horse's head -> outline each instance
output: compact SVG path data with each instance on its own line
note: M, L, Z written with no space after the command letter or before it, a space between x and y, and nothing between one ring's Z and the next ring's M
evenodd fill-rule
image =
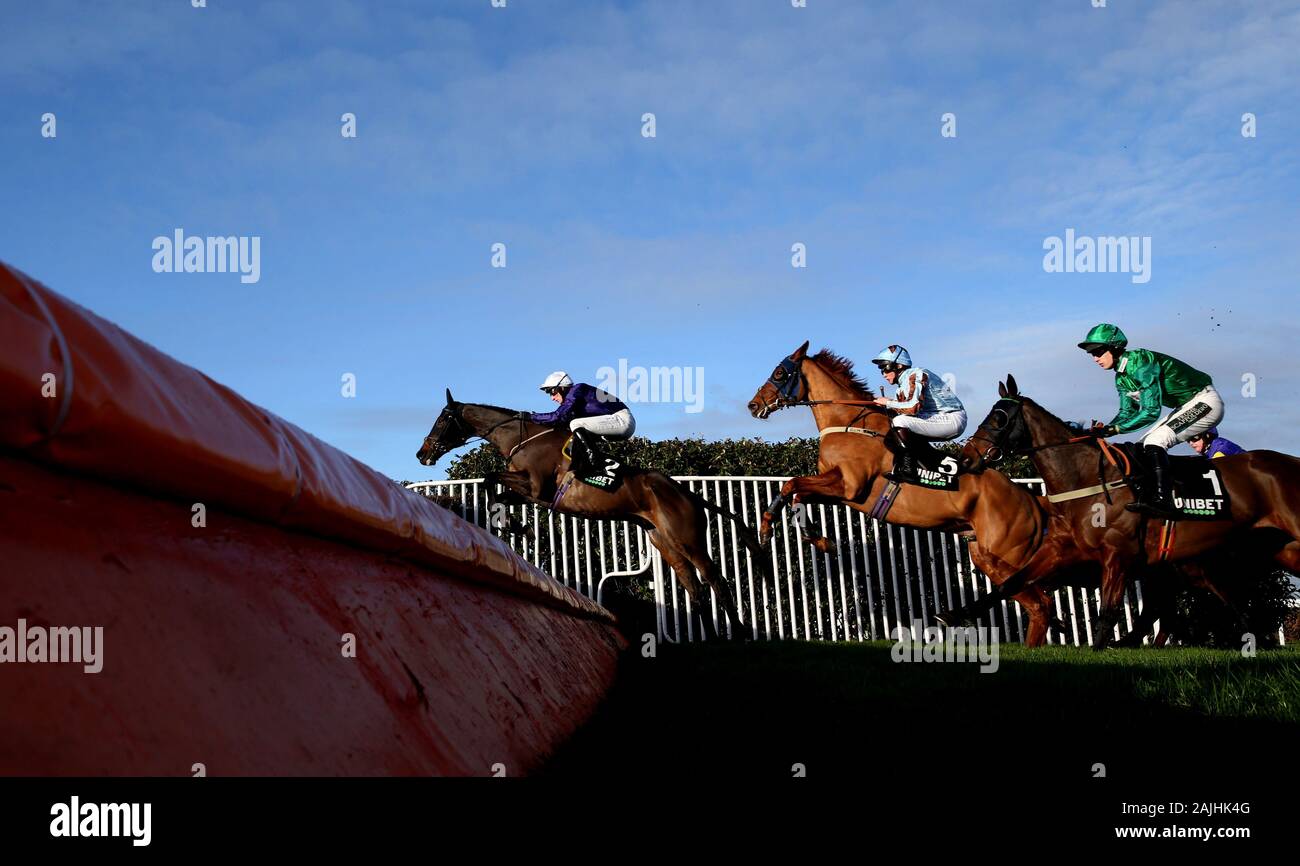
M420 463L427 466L432 466L445 454L469 441L475 434L473 430L465 421L461 413L464 404L459 403L454 400L448 388L446 392L447 403L436 420L430 432L425 438L416 456Z
M802 372L802 365L807 356L809 341L805 341L801 346L779 363L765 383L758 389L747 406L752 416L759 419L766 419L773 412L786 406L805 401L808 396L808 384Z
M962 448L958 463L964 471L978 472L1007 458L1028 451L1032 446L1032 438L1024 416L1024 404L1013 376L1008 375L1007 381L999 384L999 400Z

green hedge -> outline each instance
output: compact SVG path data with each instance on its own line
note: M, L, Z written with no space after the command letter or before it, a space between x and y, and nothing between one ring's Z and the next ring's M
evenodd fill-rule
M635 437L629 440L605 442L601 449L628 464L673 475L802 476L816 474L818 439L814 437L795 437L779 442L769 442L759 438L707 440L701 438L673 439L658 441ZM505 461L489 443L483 443L477 448L452 460L448 472L449 479L476 479L505 469ZM1018 458L1003 469L1012 477L1034 477L1033 467L1026 458ZM961 450L957 443L949 443L942 448L953 453Z

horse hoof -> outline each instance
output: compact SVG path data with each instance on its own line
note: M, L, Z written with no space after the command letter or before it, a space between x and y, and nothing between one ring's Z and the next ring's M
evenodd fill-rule
M946 627L953 628L963 626L969 623L969 619L959 610L954 609L949 611L942 612L936 615L937 622Z

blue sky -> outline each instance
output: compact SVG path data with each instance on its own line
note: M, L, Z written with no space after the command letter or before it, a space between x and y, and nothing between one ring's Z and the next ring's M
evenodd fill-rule
M977 419L988 409L1000 376L1013 371L1024 391L1065 417L1110 419L1116 402L1112 381L1073 346L1095 321L1117 321L1136 344L1178 356L1211 373L1228 403L1224 433L1248 446L1300 452L1300 394L1295 357L1300 118L1300 4L1273 0L1144 2L861 2L761 0L678 2L406 2L155 2L42 2L0 11L1 258L393 478L442 477L413 460L449 385L460 399L546 410L536 384L556 367L590 381L602 365L703 367L704 412L673 404L633 406L642 436L789 436L813 432L808 410L790 410L759 423L743 407L778 359L807 339L855 358L875 382L867 360L891 341L908 346L918 363L955 376L959 394ZM231 274L154 274L151 241L180 227L195 235L260 235L262 279L247 285ZM1135 286L1127 274L1045 274L1042 242L1065 233L1152 237L1152 280ZM490 246L507 243L508 268L490 267ZM790 267L792 243L807 244L808 268ZM357 115L357 138L338 134L343 112ZM58 138L40 137L43 113L57 115ZM957 115L957 137L939 135L944 112ZM357 375L357 398L339 395L344 373ZM657 137L641 137L642 113L656 114ZM1257 115L1257 137L1241 136L1243 113ZM1240 395L1244 373L1258 377L1257 397Z

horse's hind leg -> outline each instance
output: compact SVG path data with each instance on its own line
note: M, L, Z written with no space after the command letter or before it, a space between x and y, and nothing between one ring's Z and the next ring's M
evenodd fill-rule
M714 560L699 545L687 545L685 551L703 579L705 585L714 591L723 610L730 620L729 632L732 639L749 639L748 629L743 625L731 591L721 570Z
M692 616L698 614L702 622L702 634L705 640L710 640L718 636L714 626L709 594L696 576L694 567L680 549L659 531L652 531L647 534L651 542L660 552L664 560L676 575L679 582L690 597L692 604Z

